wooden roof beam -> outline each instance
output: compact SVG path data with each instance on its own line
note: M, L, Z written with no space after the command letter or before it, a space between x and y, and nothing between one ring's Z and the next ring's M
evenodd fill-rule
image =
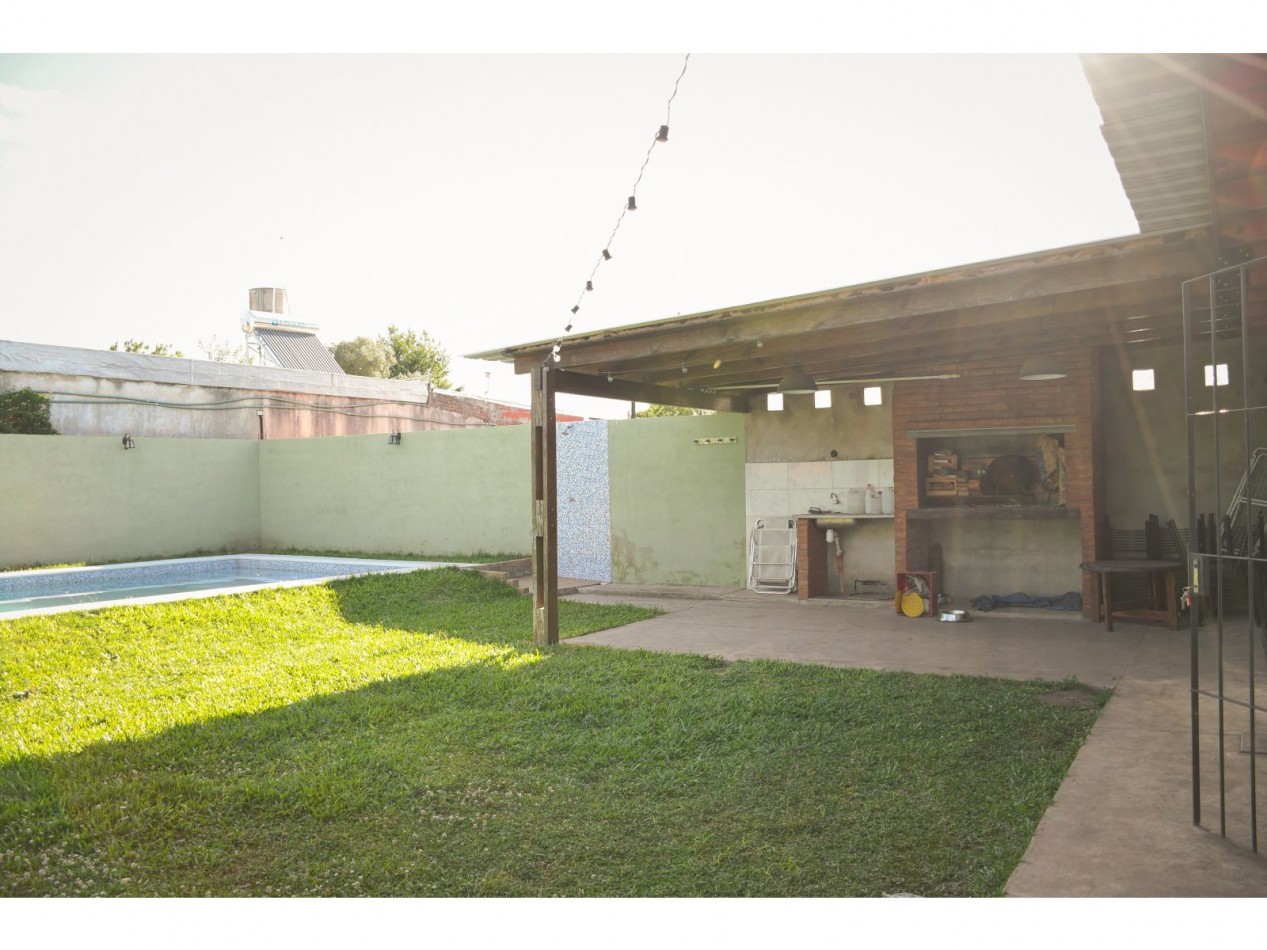
M1035 306L1017 308L995 307L987 313L941 315L933 319L918 318L892 325L876 325L840 332L837 339L829 339L835 334L819 334L813 339L775 340L759 350L747 346L738 358L706 356L699 360L646 358L611 367L610 372L628 375L637 374L642 380L675 379L685 361L690 380L711 376L711 365L719 359L721 372L727 374L767 370L773 372L794 364L803 366L826 359L847 360L879 351L905 348L910 340L939 339L949 350L960 349L967 339L995 339L1000 332L1028 333L1038 339L1053 326L1058 326L1064 335L1081 326L1096 326L1107 320L1136 319L1179 320L1181 313L1178 287L1173 281L1165 282L1164 306L1157 292L1121 294L1123 300L1109 307L1067 309L1049 298Z
M841 295L830 300L793 301L760 316L722 317L677 328L649 328L623 334L617 331L599 340L564 341L561 366L613 364L639 355L673 353L728 344L753 343L791 334L802 334L992 305L1013 305L1052 296L1167 278L1181 280L1209 270L1208 242L1187 240L1161 244L1146 250L1010 271L970 279L937 281L898 290ZM515 357L516 372L529 372L549 348L544 344L539 348Z

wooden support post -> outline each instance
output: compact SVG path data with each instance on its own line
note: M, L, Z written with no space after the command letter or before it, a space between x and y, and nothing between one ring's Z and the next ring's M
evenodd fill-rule
M543 365L533 368L531 376L532 449L532 544L534 609L533 614L533 643L538 646L558 644L557 504L556 430L555 417L555 377L550 367Z

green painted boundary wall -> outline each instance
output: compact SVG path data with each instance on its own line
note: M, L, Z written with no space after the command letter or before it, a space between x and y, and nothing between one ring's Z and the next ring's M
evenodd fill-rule
M729 413L706 416L663 417L610 422L608 430L612 561L613 583L691 585L740 587L746 583L745 427L743 415ZM734 438L733 443L697 444L695 439Z
M265 549L290 548L347 550L371 553L416 553L427 554L526 553L530 548L531 506L529 426L403 433L400 445L391 445L383 435L261 442L260 543Z
M259 548L260 477L257 443L239 440L138 440L134 449L124 450L119 437L97 437L2 435L0 439L0 567L109 561Z
M372 553L465 554L484 552L527 553L530 539L530 427L515 426L404 434L400 445L390 445L383 435L276 441L145 439L125 451L116 437L0 436L0 568L76 562L98 563L188 554L297 548ZM744 437L742 416L722 415L633 420L609 424L609 468L614 582L741 586L744 578ZM734 444L698 445L694 438L734 437Z

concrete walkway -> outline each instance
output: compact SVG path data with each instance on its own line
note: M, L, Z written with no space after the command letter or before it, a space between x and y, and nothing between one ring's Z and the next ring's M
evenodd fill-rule
M1203 713L1204 822L1216 833L1192 825L1188 633L1150 624L1116 623L1112 634L1075 616L1037 610L979 613L966 625L898 617L890 601L797 601L792 597L723 589L679 589L606 585L579 593L572 599L600 603L615 600L663 608L665 615L567 642L710 655L732 660L759 658L908 672L1058 680L1073 677L1089 685L1113 688L1114 694L1078 755L1006 889L1007 896L1267 896L1267 854L1254 855L1248 848L1248 816L1233 803L1246 797L1243 789L1228 796L1227 840L1218 836L1217 788L1212 781L1217 762L1205 763L1207 749L1217 756L1212 709ZM1235 735L1224 759L1229 774L1246 774L1250 757L1236 749ZM1260 781L1267 785L1267 757L1259 756ZM1267 840L1267 801L1260 822L1261 837Z

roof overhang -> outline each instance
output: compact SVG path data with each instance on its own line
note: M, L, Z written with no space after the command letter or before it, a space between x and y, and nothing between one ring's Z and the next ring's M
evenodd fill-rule
M1135 54L1083 56L1083 67L1103 118L1102 131L1142 231L1211 226L1221 265L1267 254L1267 56L1260 54Z
M470 358L512 362L519 373L547 361L560 370L560 392L572 378L584 376L586 394L619 397L616 383L658 387L660 397L689 392L703 396L726 393L726 387L763 385L772 388L795 366L817 379L861 379L943 370L965 360L1012 357L1091 346L1163 344L1181 341L1180 282L1211 270L1211 242L1208 228L1130 237L610 329L565 338L556 362L551 358L553 339L471 354Z

